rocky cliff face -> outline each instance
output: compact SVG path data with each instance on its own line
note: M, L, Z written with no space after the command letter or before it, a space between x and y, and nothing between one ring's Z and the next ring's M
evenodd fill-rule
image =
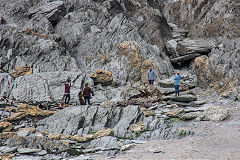
M179 26L189 30L188 36L192 38L207 38L212 40L216 42L216 46L208 55L208 57L203 57L195 60L195 71L198 77L198 84L202 86L208 87L210 83L217 88L223 91L229 88L234 88L234 94L239 94L239 67L240 63L239 50L239 35L240 31L239 20L240 15L239 8L240 4L238 0L232 1L227 1L215 0L211 1L203 0L199 1L191 0L185 0L166 4L168 5L165 8L164 14L168 21L174 23L178 24ZM228 86L224 90L224 86ZM231 84L229 87L229 82Z
M155 139L180 138L194 133L183 128L187 126L186 120L205 120L220 121L227 118L229 110L221 106L229 103L224 98L235 100L240 100L240 53L240 48L239 4L238 0L186 0L169 2L162 0L66 0L59 1L53 0L22 0L14 1L1 0L0 10L0 98L4 95L14 102L10 104L0 102L1 121L0 125L1 137L0 145L9 145L0 148L0 152L9 153L32 154L42 156L46 159L54 159L52 154L61 154L61 158L99 151L107 156L111 156L130 147L136 143L143 143L132 139L144 140ZM89 83L96 95L91 98L92 106L85 106L79 105L78 92L83 89L84 83ZM70 107L63 109L58 107L64 92L63 82L70 76L72 82ZM157 81L154 85L155 90L148 90L147 71L150 66L153 66L157 74ZM182 77L180 88L180 97L175 97L172 74L180 70ZM19 102L28 103L23 105ZM51 110L46 111L39 108Z
M1 51L1 69L9 74L12 70L22 66L30 66L34 77L39 81L39 76L45 79L45 90L52 87L46 83L52 77L46 77L45 72L51 72L57 75L64 71L75 72L72 74L90 74L100 69L112 72L114 85L124 85L128 82L133 84L139 81L146 83L145 72L149 65L155 65L159 80L172 74L172 66L164 52L165 42L171 37L170 28L161 12L164 4L160 3L156 6L147 1L83 1L79 2L67 1L34 1L28 0L15 3L4 1L1 7L1 31L0 35ZM32 90L22 83L23 79L15 77L15 85L12 93L11 88L1 87L1 95L6 91L11 98L18 100L31 100L23 95L32 94L40 95L45 98L36 97L32 100L39 101L54 100L49 95L58 95L61 93L49 92L47 97L46 94L38 93L33 88ZM1 74L2 79L7 79L6 74ZM26 94L18 96L23 89ZM75 76L69 74L70 78ZM56 100L62 99L59 96ZM78 82L79 88L81 83ZM62 81L67 77L63 77ZM35 81L31 84L36 84Z

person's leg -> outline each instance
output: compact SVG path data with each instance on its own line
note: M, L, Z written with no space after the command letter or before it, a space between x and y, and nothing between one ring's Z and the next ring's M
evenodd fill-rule
M68 96L67 104L69 104L70 98L70 94L66 95Z
M175 96L177 96L177 85L174 85L175 89Z
M66 105L67 102L67 94L65 94L65 100L64 101Z
M84 104L85 106L87 102L85 101L87 101L87 97L84 96Z
M177 87L177 96L179 96L179 85L175 86Z
M178 97L180 92L179 86L178 84Z
M88 104L91 105L90 102L90 97L88 97Z

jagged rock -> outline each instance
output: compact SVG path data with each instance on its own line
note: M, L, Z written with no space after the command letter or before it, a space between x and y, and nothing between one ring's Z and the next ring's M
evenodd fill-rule
M146 130L146 128L143 123L144 122L137 122L139 123L130 125L130 129L136 132L142 132Z
M16 78L20 76L26 76L32 74L32 71L30 67L28 66L24 66L17 68L13 71L10 73L14 78Z
M147 117L150 116L154 116L155 114L156 113L152 110L143 110L143 115Z
M32 134L33 133L36 131L36 128L32 127L27 127L29 128L19 128L19 131L28 130L28 132Z
M181 117L184 113L184 111L185 113L184 108L174 108L176 109L172 109L168 112L167 113L168 116L171 117Z
M102 138L95 139L90 142L90 146L96 146L97 148L100 147L102 151L103 150L120 150L121 146L118 144L117 139L117 138L110 136L106 136L104 137L100 137Z
M124 151L129 150L135 146L135 144L129 144L125 145L121 146L121 147L120 151Z
M13 127L12 123L8 122L0 122L0 132L9 132Z
M39 36L43 36L41 37L47 39L49 37L53 30L53 27L49 20L46 18L33 18L32 20L25 25L22 32L29 35L35 34L39 34Z
M17 108L16 113L14 113L14 114L7 118L5 119L8 121L12 121L21 119L27 116L47 116L51 115L55 113L55 111L43 110L36 106L20 103L19 104Z
M13 87L14 83L14 79L10 74L6 73L0 73L0 97L1 97L5 94L6 94L8 98L8 94L9 95L11 91L10 89Z
M3 153L8 153L17 151L17 147L11 147L5 146L1 146L0 148L0 152Z
M1 154L0 157L0 159L5 160L12 160L12 159L15 155L16 154L4 153L6 154Z
M17 112L19 113L15 113L9 117L4 120L11 121L18 120L22 119L27 115L23 112Z
M113 79L112 74L111 72L103 70L97 70L95 75L95 73L92 73L90 76L93 80L95 84L99 84L100 83L102 85L108 85L112 84Z
M49 139L56 140L60 140L61 138L61 134L49 134L48 137Z
M3 139L8 139L13 137L18 133L14 132L3 132L0 134L0 138Z
M95 159L91 158L91 156L80 155L80 156L73 158L69 158L69 160L93 160Z
M182 62L195 59L196 57L200 57L202 55L198 53L193 53L186 55L177 57L175 58L170 59L171 62L174 63Z
M136 122L137 116L141 117L142 113L137 106L129 106L125 108L103 108L95 106L75 106L77 107L66 108L47 118L39 121L37 124L37 130L42 131L47 131L51 133L60 133L73 135L77 134L81 136L88 133L92 131L97 131L103 129L108 123L109 128L113 128L114 132L114 136L123 136L121 137L127 136L129 127L132 122ZM119 117L124 117L120 120Z
M8 106L3 109L7 112L15 112L16 110L17 109L13 106Z
M194 69L198 79L197 80L198 85L205 86L207 86L210 82L211 84L212 79L211 70L212 70L209 60L210 59L206 56L202 56L197 58L194 60Z
M17 132L17 135L21 137L25 137L29 134L29 130L25 129L26 130L21 130Z
M64 92L64 86L63 82L69 77L71 77L72 81L71 94L74 95L78 95L79 90L79 86L84 78L84 74L76 72L48 72L44 73L38 73L27 76L25 76L19 77L15 79L15 84L12 90L10 97L19 101L23 101L30 102L34 101L37 102L52 102L50 101L60 102L63 96ZM76 96L72 96L71 102L79 102L78 97ZM88 78L84 79L91 85L93 83L89 76Z
M37 149L25 148L19 148L17 149L18 153L22 154L26 154L37 153L41 151L41 149Z
M25 148L39 148L39 146L41 146L41 150L40 151L43 149L48 151L50 153L58 153L63 152L69 149L69 143L63 140L58 141L56 140L52 140L44 136L38 136L30 135L32 136L22 137L16 136L12 137L8 143L9 146L16 147L21 147L21 146Z
M210 40L209 42L209 40L201 39L194 40L190 39L184 39L183 41L179 41L176 48L177 52L181 55L186 55L194 53L201 53L199 54L207 53L211 52L211 49L215 47L215 46L214 42Z
M225 107L221 106L213 106L207 109L203 112L202 120L208 120L217 122L225 120L229 115L229 109Z
M176 49L177 45L177 41L175 40L169 40L168 42L167 40L166 47L169 54L175 57L177 54L177 50Z
M0 14L0 25L3 24L7 23L6 22L6 21Z
M40 6L36 8L34 7L29 9L28 14L28 16L32 16L34 15L36 16L43 15L54 25L66 14L66 10L64 6L64 2L62 1L53 1L55 2L50 2L42 6Z
M94 138L100 138L105 136L109 136L114 134L114 130L109 128L105 129L103 129L99 131L94 134Z
M198 112L191 112L189 113L185 113L179 117L181 118L179 119L186 120L191 120L196 118L200 116L202 114Z
M161 99L164 101L168 101L169 100L179 102L190 102L198 100L197 99L197 97L192 95L182 95L178 96L166 96Z
M42 151L36 153L37 155L42 156L43 156L47 154L47 151L46 150L42 150Z

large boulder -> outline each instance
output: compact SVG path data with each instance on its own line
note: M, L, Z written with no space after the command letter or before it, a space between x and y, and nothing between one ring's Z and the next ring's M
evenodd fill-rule
M113 80L112 73L108 71L102 70L97 70L96 73L92 73L90 76L93 80L95 84L108 85L112 84Z
M214 0L210 1L206 0L199 1L188 0L178 1L168 3L164 9L164 14L168 21L177 24L182 28L189 28L189 35L199 37L199 36L204 37L211 37L225 35L231 35L231 37L239 37L240 32L238 31L239 25L239 13L237 9L240 4L238 0L230 1L232 0ZM236 27L230 27L234 25Z
M10 73L14 78L16 78L20 76L24 76L32 74L32 71L30 67L28 66L21 66L23 67L19 67L14 70Z
M215 46L214 42L210 40L200 39L185 39L183 40L178 42L176 47L176 51L181 55L186 55L194 53L206 54L212 51L210 50L215 47Z
M33 75L19 77L15 79L15 83L11 93L10 97L20 101L29 101L36 102L51 101L60 102L64 93L64 86L63 82L69 77L71 78L72 82L71 93L72 97L71 101L74 102L78 102L78 97L77 97L79 90L80 92L80 87L85 76L83 74L76 72L46 72L48 73L31 74ZM92 84L92 81L88 78L85 80L91 84Z
M35 6L29 9L28 14L29 17L32 17L33 15L37 16L41 16L42 15L48 19L53 25L56 25L57 22L63 18L66 13L66 9L63 1L53 1L55 2L50 2L45 4L41 6Z
M39 121L37 124L38 125L37 130L40 131L46 131L52 133L60 133L73 135L77 134L81 136L96 131L103 129L107 126L115 131L113 135L123 137L128 137L130 132L128 129L131 123L137 123L138 117L141 118L142 114L141 110L136 106L129 106L125 108L103 108L95 106L75 106L77 107L66 108L47 118ZM123 117L120 120L119 117ZM111 134L111 132L113 131L109 130Z
M213 106L209 108L204 111L203 114L202 120L214 121L217 122L225 120L229 115L229 108L228 108L221 106Z

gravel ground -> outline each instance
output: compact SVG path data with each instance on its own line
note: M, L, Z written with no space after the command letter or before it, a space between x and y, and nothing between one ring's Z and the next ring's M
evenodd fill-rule
M230 109L230 115L226 121L220 122L200 121L202 122L187 122L191 128L195 133L195 135L191 137L187 137L180 139L160 140L156 140L150 141L145 144L141 144L137 145L130 150L123 153L119 153L113 158L108 158L100 156L94 157L100 160L110 159L115 160L162 160L166 159L171 160L171 159L184 160L240 160L240 103L237 103L236 107ZM153 151L159 151L159 153L153 153Z

